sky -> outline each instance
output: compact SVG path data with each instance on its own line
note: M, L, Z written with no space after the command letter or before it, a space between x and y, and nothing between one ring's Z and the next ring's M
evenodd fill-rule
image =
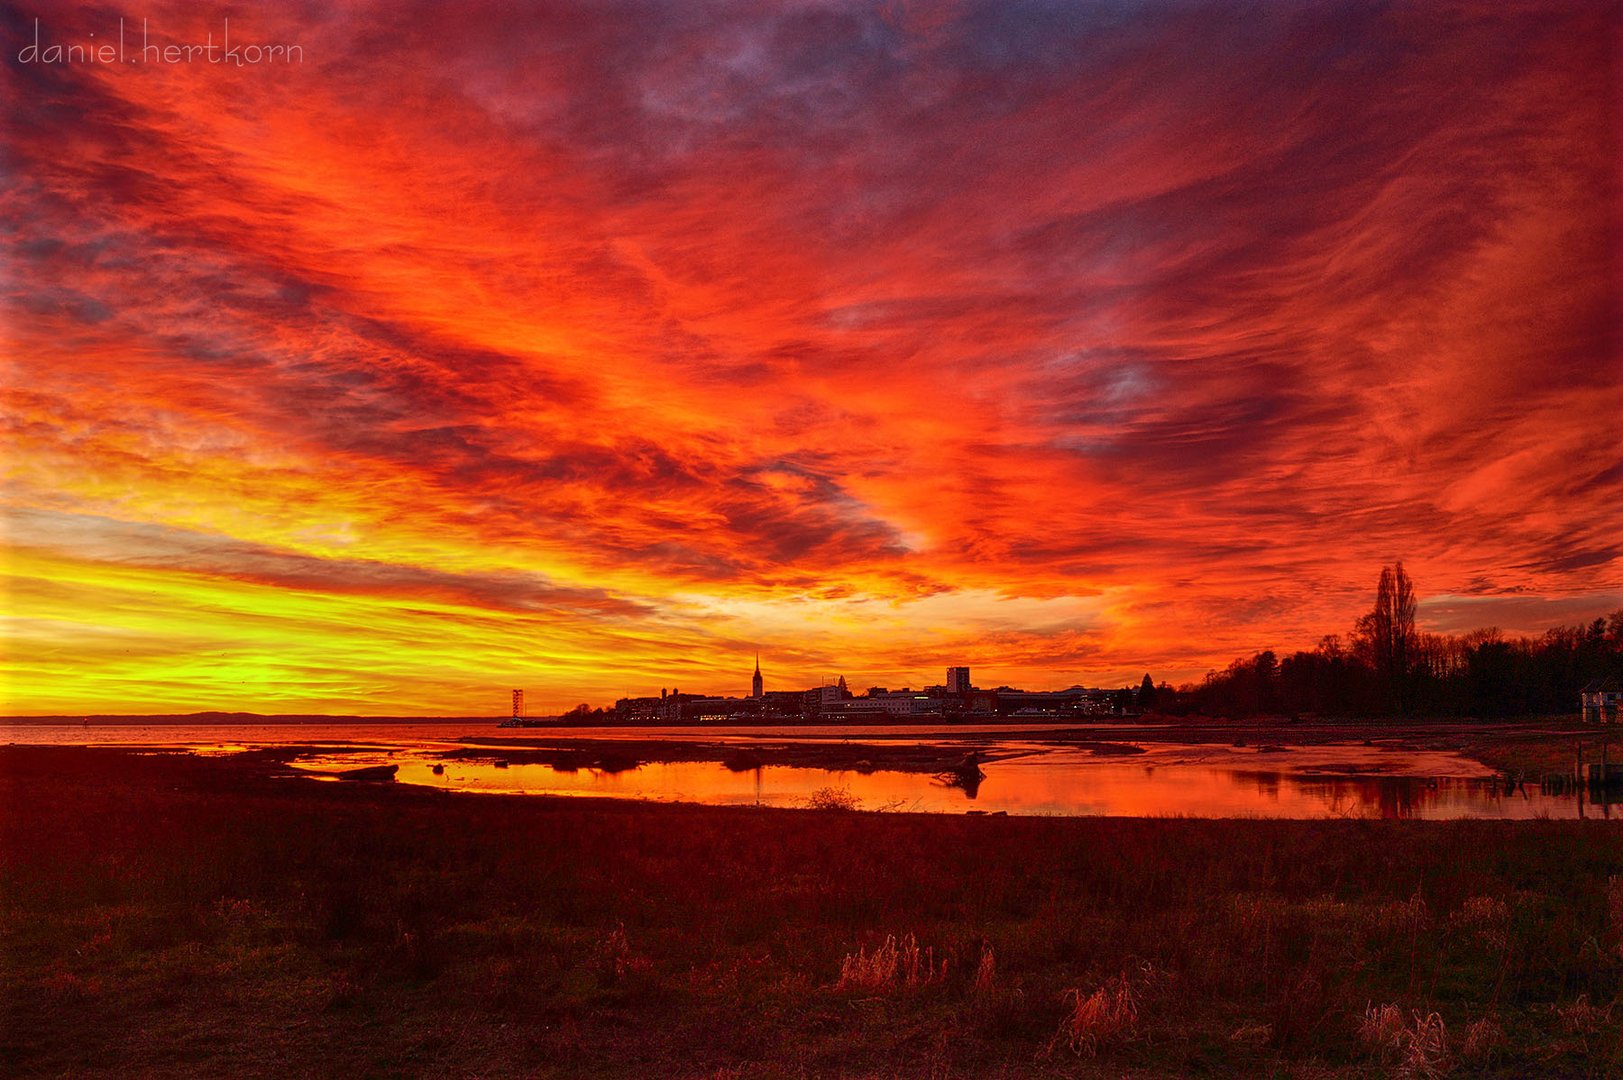
M1423 630L1535 632L1623 608L1623 201L1623 20L1615 3L1577 2L652 3L8 5L4 7L3 400L3 713L245 711L498 716L521 686L534 714L667 688L744 695L758 650L767 687L928 685L963 663L982 687L1180 683L1261 649L1305 649L1370 609L1380 568L1400 558L1418 587Z

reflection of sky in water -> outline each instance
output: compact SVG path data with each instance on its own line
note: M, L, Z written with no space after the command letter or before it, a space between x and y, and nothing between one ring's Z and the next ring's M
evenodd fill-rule
M1369 748L1321 747L1308 752L1257 753L1206 746L1170 745L1139 756L1102 758L1072 750L989 763L975 798L928 775L880 771L872 774L781 766L734 772L715 762L650 763L617 774L590 769L564 772L545 765L514 763L502 769L489 762L436 758L432 753L348 754L315 757L299 763L306 769L331 770L386 763L399 765L398 781L459 791L560 794L733 805L802 806L821 788L843 789L860 800L861 808L960 813L971 810L1058 815L1316 818L1522 818L1578 816L1575 798L1547 796L1528 788L1509 793L1473 762L1445 753L1372 753ZM1330 765L1378 768L1388 775L1332 775L1321 770ZM444 775L432 773L434 761L444 761Z
M502 732L483 722L166 725L162 724L0 725L0 742L177 746L210 755L269 745L351 746L347 753L315 753L297 765L318 772L389 763L399 765L398 781L458 791L573 795L737 805L802 806L820 788L844 789L866 809L1078 815L1317 818L1498 818L1575 817L1581 812L1575 795L1548 796L1531 787L1508 793L1481 764L1449 752L1357 745L1242 748L1225 744L1141 743L1144 753L1110 757L1044 743L1044 726L1022 725L1014 738L1008 728L988 728L980 741L999 759L984 765L986 776L974 798L925 774L843 771L777 766L735 773L716 762L650 763L625 772L569 771L516 762L507 767L443 756L464 737L501 738L513 749L577 737L691 739L728 743L863 742L884 734L906 736L891 745L973 734L974 728L807 727L753 732L743 728L529 729ZM1100 725L1084 737L1119 743L1110 725ZM1045 730L1077 732L1078 725L1055 725ZM1582 812L1598 816L1604 809L1586 805ZM442 776L431 772L436 762L445 764Z

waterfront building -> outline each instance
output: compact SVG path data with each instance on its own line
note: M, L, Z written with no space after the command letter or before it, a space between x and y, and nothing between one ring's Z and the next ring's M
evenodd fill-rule
M1623 693L1615 679L1596 679L1585 686L1581 692L1582 720L1589 723L1616 723L1623 708Z

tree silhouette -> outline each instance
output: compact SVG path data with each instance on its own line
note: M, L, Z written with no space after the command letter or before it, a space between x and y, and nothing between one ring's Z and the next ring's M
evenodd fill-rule
M1345 716L1371 715L1401 707L1410 714L1478 717L1573 713L1581 686L1597 679L1623 679L1623 609L1574 627L1555 627L1536 637L1509 637L1493 626L1454 636L1418 633L1414 626L1414 588L1399 566L1384 573L1374 609L1360 617L1350 645L1334 634L1323 637L1314 649L1276 658L1270 651L1234 661L1223 672L1211 672L1201 684L1157 688L1156 711L1187 715L1250 716L1276 711Z
M1413 584L1399 560L1394 566L1383 568L1379 577L1375 608L1358 622L1358 635L1368 652L1377 677L1386 690L1389 708L1401 713L1409 704L1409 682L1414 665L1417 640L1415 621L1417 605Z
M1156 688L1150 675L1146 673L1140 685L1137 695L1137 705L1140 711L1145 711L1154 705L1156 697Z

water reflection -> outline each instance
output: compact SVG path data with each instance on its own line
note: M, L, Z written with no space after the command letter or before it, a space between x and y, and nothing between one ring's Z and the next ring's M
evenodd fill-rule
M785 807L807 806L819 791L831 788L851 794L863 809L961 813L969 809L1030 815L1405 819L1578 817L1580 805L1573 795L1557 796L1524 787L1508 791L1492 777L1334 774L1308 769L1293 771L1193 762L1126 764L1057 753L1047 757L986 763L984 779L961 785L932 775L883 771L844 771L770 765L738 770L717 762L648 763L624 770L570 769L516 762L498 769L492 761L436 759L431 752L372 756L352 753L309 757L296 765L318 773L386 761L400 765L397 781L468 792L548 794Z
M821 789L845 790L865 808L963 813L969 810L1018 814L1308 818L1512 818L1612 816L1604 797L1591 804L1585 791L1508 788L1481 765L1454 753L1415 749L1394 738L1383 745L1256 746L1139 741L1117 728L1101 728L1098 743L1078 743L1078 725L1024 725L1018 730L969 727L845 727L754 730L745 728L531 729L499 733L484 722L133 724L57 725L18 723L0 726L0 742L167 746L218 755L265 746L310 746L297 766L319 772L387 763L400 766L396 781L467 792L542 793L736 805L803 806ZM774 744L818 742L897 746L909 742L939 744L956 739L980 750L983 775L886 772L863 754L847 771L765 764L764 756ZM530 764L519 751L586 738L699 740L723 744L725 761L637 765L634 745L621 754L595 756L599 764L625 763L618 771ZM466 738L477 738L490 757L470 759L451 756L471 749Z

